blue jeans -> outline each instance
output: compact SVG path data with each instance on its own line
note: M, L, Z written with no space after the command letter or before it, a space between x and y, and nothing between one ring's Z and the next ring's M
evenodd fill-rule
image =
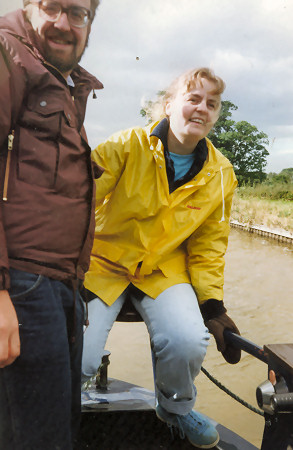
M9 292L18 316L21 346L21 353L14 363L0 370L0 448L7 450L68 450L72 448L73 431L77 431L80 418L80 380L84 314L83 305L78 292L76 294L76 303L74 308L74 292L62 282L38 275L11 269L11 288ZM71 338L74 333L75 343L71 343Z
M193 384L194 379L199 373L207 349L209 338L209 333L203 322L196 295L191 285L183 283L168 288L155 299L153 299L146 295L141 299L137 299L134 294L130 296L131 300L145 322L150 336L152 348L155 355L155 382L158 401L163 408L172 413L179 414L187 414L193 408L196 397L196 390ZM109 332L126 298L126 291L110 307L98 298L89 302L89 326L84 335L84 346L82 367L83 381L94 374L99 366Z

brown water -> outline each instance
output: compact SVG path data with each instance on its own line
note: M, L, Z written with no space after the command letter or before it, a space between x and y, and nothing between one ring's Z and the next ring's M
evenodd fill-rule
M293 249L269 240L245 232L232 229L226 258L225 287L225 303L229 313L236 323L243 336L259 345L278 343L293 343L292 313L293 289ZM106 348L111 351L109 376L131 382L153 390L153 378L148 334L143 323L116 323L110 334ZM261 443L264 421L262 417L248 410L220 390L201 373L196 380L198 392L196 408L239 434L258 447ZM266 365L249 355L243 353L241 362L234 366L227 364L219 352L217 352L213 338L203 366L233 392L256 407L255 392L257 385L266 380L267 376Z

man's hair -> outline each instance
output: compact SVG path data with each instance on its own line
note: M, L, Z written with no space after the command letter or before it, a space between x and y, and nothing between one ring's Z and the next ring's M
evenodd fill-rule
M93 15L92 20L94 19L96 13L96 9L97 9L100 3L100 0L91 0L91 10Z
M91 6L92 18L92 22L95 16L96 10L98 7L100 3L100 0L91 0ZM28 6L30 2L30 0L23 0L23 3L24 7Z

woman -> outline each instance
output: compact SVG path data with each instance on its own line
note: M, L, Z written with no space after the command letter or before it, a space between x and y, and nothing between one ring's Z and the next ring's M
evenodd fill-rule
M164 119L144 128L139 127L116 133L93 152L93 160L105 169L97 184L96 205L96 229L90 269L86 277L85 285L95 298L89 304L90 324L85 334L83 372L85 376L93 376L99 365L108 334L124 302L129 298L147 325L155 358L155 380L158 404L156 410L158 418L180 429L193 445L203 448L211 448L219 441L219 436L213 425L199 413L192 410L196 396L196 389L192 382L200 370L209 340L208 329L215 335L218 348L229 363L237 363L241 352L226 346L222 333L226 327L239 334L236 324L227 316L223 301L223 285L224 257L228 241L230 212L233 192L237 184L231 163L205 138L219 117L224 82L207 68L200 68L183 74L171 84L164 98Z

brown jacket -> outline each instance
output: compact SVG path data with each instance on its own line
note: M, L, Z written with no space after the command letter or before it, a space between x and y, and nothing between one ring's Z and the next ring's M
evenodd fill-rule
M94 190L93 173L90 157L90 149L86 142L83 126L87 97L92 89L99 89L103 87L101 83L79 66L71 74L75 87L70 89L60 73L45 62L31 39L33 32L31 26L25 19L22 11L19 10L0 19L0 137L1 171L0 234L0 290L9 288L9 267L40 274L59 280L83 279L88 267L93 238L94 224Z

